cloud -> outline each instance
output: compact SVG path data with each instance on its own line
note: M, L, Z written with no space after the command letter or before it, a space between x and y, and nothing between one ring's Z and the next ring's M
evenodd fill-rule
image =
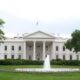
M41 30L45 32L60 33L70 33L77 28L79 29L80 23L80 9L79 11L80 5L80 0L0 0L0 16L6 23L4 29L5 32L18 33L35 32L33 31ZM37 26L35 25L37 20L39 21L39 25Z
M80 17L80 9L79 11L80 5L80 0L1 0L0 3L0 10L2 10L7 12L13 15L17 16L21 18L25 18L35 20L33 19L37 18L41 20L45 20L43 21L47 20L49 21L51 20L55 20L67 18L73 18Z

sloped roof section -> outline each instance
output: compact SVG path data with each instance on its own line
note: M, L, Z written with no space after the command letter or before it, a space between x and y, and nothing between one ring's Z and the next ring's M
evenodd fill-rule
M51 38L49 39L54 38L55 38L55 37L51 35L41 31L37 31L37 32L32 33L28 35L26 35L22 38Z

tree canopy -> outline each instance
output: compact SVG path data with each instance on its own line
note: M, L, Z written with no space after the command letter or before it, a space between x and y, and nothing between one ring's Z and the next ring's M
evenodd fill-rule
M0 18L0 39L4 39L5 37L4 38L4 33L2 29L1 28L2 28L4 23L6 23L1 19Z
M80 51L80 30L75 30L71 35L72 38L68 40L67 41L65 44L66 48L70 50L73 49L74 49L74 50L76 53Z
M1 19L0 20L0 26L2 26L5 22Z

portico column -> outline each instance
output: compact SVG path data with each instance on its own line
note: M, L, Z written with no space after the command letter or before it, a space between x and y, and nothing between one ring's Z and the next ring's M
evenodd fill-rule
M42 55L44 61L45 57L45 41L43 41L43 57Z
M55 47L55 43L56 42L52 41L52 54L51 59L56 59Z
M24 42L24 48L23 59L26 59L26 42Z
M36 41L34 41L33 44L33 60L36 60Z

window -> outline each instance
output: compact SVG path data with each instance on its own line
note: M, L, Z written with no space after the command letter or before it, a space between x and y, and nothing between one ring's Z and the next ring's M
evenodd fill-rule
M29 60L31 60L31 55L29 55Z
M60 56L56 55L56 59L59 59L59 57Z
M40 48L39 44L37 47Z
M48 46L46 46L46 50L48 50Z
M11 59L14 59L14 55L11 55Z
M77 60L79 60L79 55L77 55Z
M71 47L70 50L71 51L72 51Z
M65 46L63 46L63 51L65 51Z
M12 46L12 50L14 50L14 46Z
M7 46L4 46L4 50L6 51L7 50Z
M20 56L19 54L18 59L21 59L21 55Z
M72 55L70 55L70 60L72 60Z
M29 46L29 50L31 50L32 46Z
M63 55L63 60L65 60L65 55Z
M7 59L7 55L4 55L4 58Z
M56 46L56 51L58 51L58 46Z
M19 46L19 52L21 50L21 46Z

